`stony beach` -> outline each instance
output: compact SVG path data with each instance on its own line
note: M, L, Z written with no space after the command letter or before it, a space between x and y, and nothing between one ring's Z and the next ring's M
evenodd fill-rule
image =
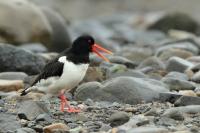
M192 17L182 13L168 13L141 14L131 13L115 14L104 17L99 17L83 20L67 22L59 13L49 8L44 7L40 7L30 2L23 0L15 0L11 1L0 1L0 11L3 15L0 21L0 126L0 133L109 133L200 133L200 40L199 36L200 32L200 23ZM71 105L81 108L81 113L73 113L61 112L59 106L59 100L56 96L46 100L44 93L30 93L25 96L20 96L20 92L31 84L48 61L56 57L64 49L70 47L72 41L78 36L84 34L90 34L98 41L96 42L114 53L113 55L105 55L111 62L106 62L100 59L95 54L90 56L91 63L84 80L75 88L71 91L66 93ZM13 22L15 18L6 17L11 14L21 16L14 26Z

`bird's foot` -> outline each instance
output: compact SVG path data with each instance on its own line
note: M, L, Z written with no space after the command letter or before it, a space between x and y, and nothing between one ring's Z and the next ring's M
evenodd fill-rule
M71 113L78 113L82 111L78 108L70 107L71 108L67 108L66 111L66 112Z
M78 108L73 107L72 108L64 95L60 95L61 103L61 104L60 108L61 112L65 112L65 111L69 113L77 113L82 111Z

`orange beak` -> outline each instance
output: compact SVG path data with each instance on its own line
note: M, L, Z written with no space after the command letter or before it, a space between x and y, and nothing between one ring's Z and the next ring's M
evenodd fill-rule
M102 47L97 44L94 44L92 47L92 52L96 53L96 54L104 60L108 62L109 62L109 60L99 52L98 51L98 50L104 52L108 54L114 54L112 52Z

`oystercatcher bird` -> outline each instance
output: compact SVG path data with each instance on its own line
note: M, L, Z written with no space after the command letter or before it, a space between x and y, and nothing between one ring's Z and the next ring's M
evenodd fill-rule
M113 53L109 51L95 43L95 41L92 36L87 35L83 35L83 36L78 37L73 43L71 48L65 50L56 58L47 63L44 68L35 80L30 87L22 91L21 96L25 95L30 92L33 91L38 92L42 92L51 96L55 95L59 95L60 101L61 99L61 104L60 108L63 113L64 110L66 106L67 108L66 112L78 112L81 110L71 107L66 98L64 94L65 91L69 91L78 85L83 79L89 66L89 53L92 52L96 53L99 57L103 58L105 61L109 61L108 59L99 52L100 51L104 52L108 54L112 54Z

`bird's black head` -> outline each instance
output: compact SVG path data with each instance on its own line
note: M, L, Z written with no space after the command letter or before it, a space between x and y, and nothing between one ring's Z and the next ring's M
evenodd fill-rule
M91 51L92 53L92 48L95 43L95 42L94 38L88 35L84 35L79 37L73 42L72 49L72 51L77 54L83 55L88 54L88 56Z
M97 44L95 42L94 38L88 35L84 35L79 37L73 42L72 47L70 50L71 54L72 55L68 56L68 59L72 60L74 62L80 63L85 62L89 62L89 54L90 52L94 52L95 53L106 61L108 61L108 59L102 55L99 51L99 50L106 53L111 54L113 53L111 52L110 51L105 49Z

